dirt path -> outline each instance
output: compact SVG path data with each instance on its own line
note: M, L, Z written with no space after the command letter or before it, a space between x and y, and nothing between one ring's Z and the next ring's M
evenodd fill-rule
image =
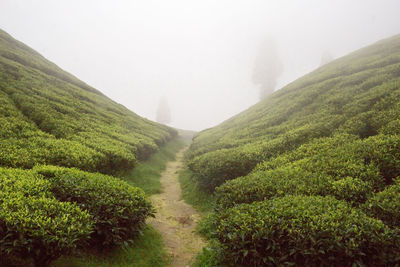
M176 154L176 161L168 163L166 169L161 176L161 183L163 190L162 194L152 195L151 200L157 211L156 218L149 219L148 222L158 230L162 234L166 248L172 259L171 266L178 267L186 267L193 261L194 257L201 249L205 244L199 236L194 232L197 222L200 218L199 214L189 205L184 202L181 198L181 189L178 180L178 172L183 166L182 159L185 148Z

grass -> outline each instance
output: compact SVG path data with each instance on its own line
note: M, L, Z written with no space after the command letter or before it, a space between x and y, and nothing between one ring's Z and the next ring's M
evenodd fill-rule
M220 267L224 265L219 261L219 256L217 247L212 245L213 241L209 239L210 237L208 233L210 230L210 217L215 205L215 199L213 194L203 191L199 188L197 183L193 176L193 173L188 169L186 168L179 172L179 181L181 186L182 192L182 197L185 201L187 203L194 207L198 212L202 214L202 218L196 228L196 231L205 238L209 240L210 244L203 248L203 250L197 255L193 264L193 267Z
M333 61L284 87L252 107L216 126L198 133L186 155L187 164L192 173L190 182L205 191L213 192L217 186L215 216L204 216L197 230L204 234L210 233L217 245L213 243L198 256L195 266L211 266L219 260L229 262L236 267L240 262L247 266L292 264L297 265L335 265L344 258L343 264L395 266L400 261L397 234L388 234L394 249L388 248L386 254L371 252L370 248L381 246L370 242L385 244L386 236L373 237L376 231L371 229L374 220L387 230L391 227L392 219L387 220L382 214L386 203L390 203L390 217L394 217L396 202L391 196L378 203L379 211L375 214L369 211L370 205L393 188L395 179L400 173L399 157L400 137L400 34ZM311 219L295 219L304 215L304 207L292 200L285 209L278 210L290 199L289 195L303 195L305 206L315 205L313 217L320 223L322 219L327 227L314 224L308 229ZM201 194L192 190L189 185L184 198L193 205L207 208L207 200L202 200ZM353 233L358 237L364 232L368 238L351 248L347 240L354 240ZM364 214L366 223L343 212L339 205L348 205L350 214ZM291 226L290 232L308 234L300 235L285 235L288 239L281 244L282 238L281 234L289 231L286 224ZM340 232L336 232L337 227L328 230L332 223L343 225ZM279 220L273 222L268 214L274 214ZM261 221L255 218L255 214L263 214ZM233 202L235 207L231 210L226 210ZM325 209L331 209L329 220L327 214ZM310 236L319 237L308 242ZM357 222L357 232L352 232ZM335 204L331 204L330 199L335 199ZM386 251L383 245L379 251Z
M134 245L126 249L118 248L108 252L106 254L97 252L89 252L80 256L70 257L63 257L56 261L52 266L55 267L96 267L123 266L158 267L166 266L169 261L168 257L163 247L163 241L161 235L152 226L147 226L142 235L137 238Z
M161 192L160 176L162 171L166 168L167 162L174 160L177 152L182 149L185 145L184 139L180 138L176 138L160 148L160 150L154 154L147 160L138 164L134 169L124 173L120 174L119 177L123 180L134 186L142 188L148 196L149 195L156 194Z
M149 266L153 267L164 266L168 265L169 259L167 253L165 252L162 237L158 231L152 227L148 225L141 236L136 239L134 245L128 248L117 248L105 253L101 253L94 251L90 251L78 256L70 256L61 258L52 266L57 267L78 267L129 266L137 266L144 267ZM141 188L149 195L160 193L161 189L160 179L161 173L166 167L167 162L175 159L175 154L187 144L187 138L181 137L173 140L161 147L159 151L154 154L147 160L139 163L134 170L119 174L119 177L130 184Z
M182 192L182 197L185 201L187 203L191 205L199 212L204 214L212 211L214 206L214 196L211 194L201 190L198 186L196 181L193 177L192 173L189 169L185 168L180 172L179 177L179 181L181 186Z

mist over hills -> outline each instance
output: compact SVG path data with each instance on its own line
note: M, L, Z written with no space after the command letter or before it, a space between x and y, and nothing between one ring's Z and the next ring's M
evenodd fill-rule
M85 170L109 173L114 171L133 167L138 159L144 159L157 150L159 146L171 139L177 132L171 128L142 118L121 105L104 96L101 92L91 87L58 67L24 44L14 39L4 31L0 31L0 83L1 105L0 118L2 126L0 130L1 141L0 166L30 168L37 164L48 164L79 168Z
M216 205L212 214L207 218L202 230L212 240L210 249L200 256L204 265L215 262L229 266L277 266L284 265L307 266L352 266L356 265L377 266L395 266L399 264L400 238L399 234L400 202L400 35L396 35L331 62L286 86L252 107L215 127L196 134L187 155L188 165L199 188L213 194L216 199Z
M376 134L384 128L398 122L398 103L400 52L400 34L392 37L338 59L296 80L245 111L229 119L217 126L200 132L195 138L188 155L198 163L207 162L206 155L229 154L233 151L246 154L253 152L251 158L260 157L251 164L245 167L240 174L244 174L252 169L256 163L267 159L271 156L283 153L317 137L329 136L344 132L354 134L364 138ZM233 178L236 174L230 174L229 178Z
M154 210L143 189L121 180L121 172L125 175L135 167L139 161L146 160L162 146L177 136L177 131L169 127L144 119L58 67L27 46L0 30L0 250L1 266L35 266L46 267L63 255L90 247L104 250L131 244L145 226L146 218L153 214Z

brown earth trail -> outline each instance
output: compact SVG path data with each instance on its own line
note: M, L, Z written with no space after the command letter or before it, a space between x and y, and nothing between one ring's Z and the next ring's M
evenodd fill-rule
M158 230L163 237L167 252L171 257L171 266L178 267L188 267L193 260L195 255L200 251L205 244L203 240L194 232L197 223L200 218L199 214L195 211L193 207L186 203L181 198L181 189L178 180L179 171L183 166L182 160L185 149L177 153L175 161L168 163L166 169L161 175L161 182L163 193L151 196L151 200L157 211L156 217L147 221Z

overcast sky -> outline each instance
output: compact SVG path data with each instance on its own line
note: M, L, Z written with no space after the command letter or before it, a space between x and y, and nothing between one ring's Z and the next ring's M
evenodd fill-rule
M257 86L252 83L252 74L258 46L266 38L274 39L283 65L283 72L278 81L279 88L318 67L322 56L326 51L336 58L386 37L400 33L400 0L225 0L107 0L0 0L0 27L17 39L32 47L44 56L66 70L141 116L154 120L159 100L164 94L167 98L172 112L172 126L187 129L201 130L215 125L256 103L259 95Z

